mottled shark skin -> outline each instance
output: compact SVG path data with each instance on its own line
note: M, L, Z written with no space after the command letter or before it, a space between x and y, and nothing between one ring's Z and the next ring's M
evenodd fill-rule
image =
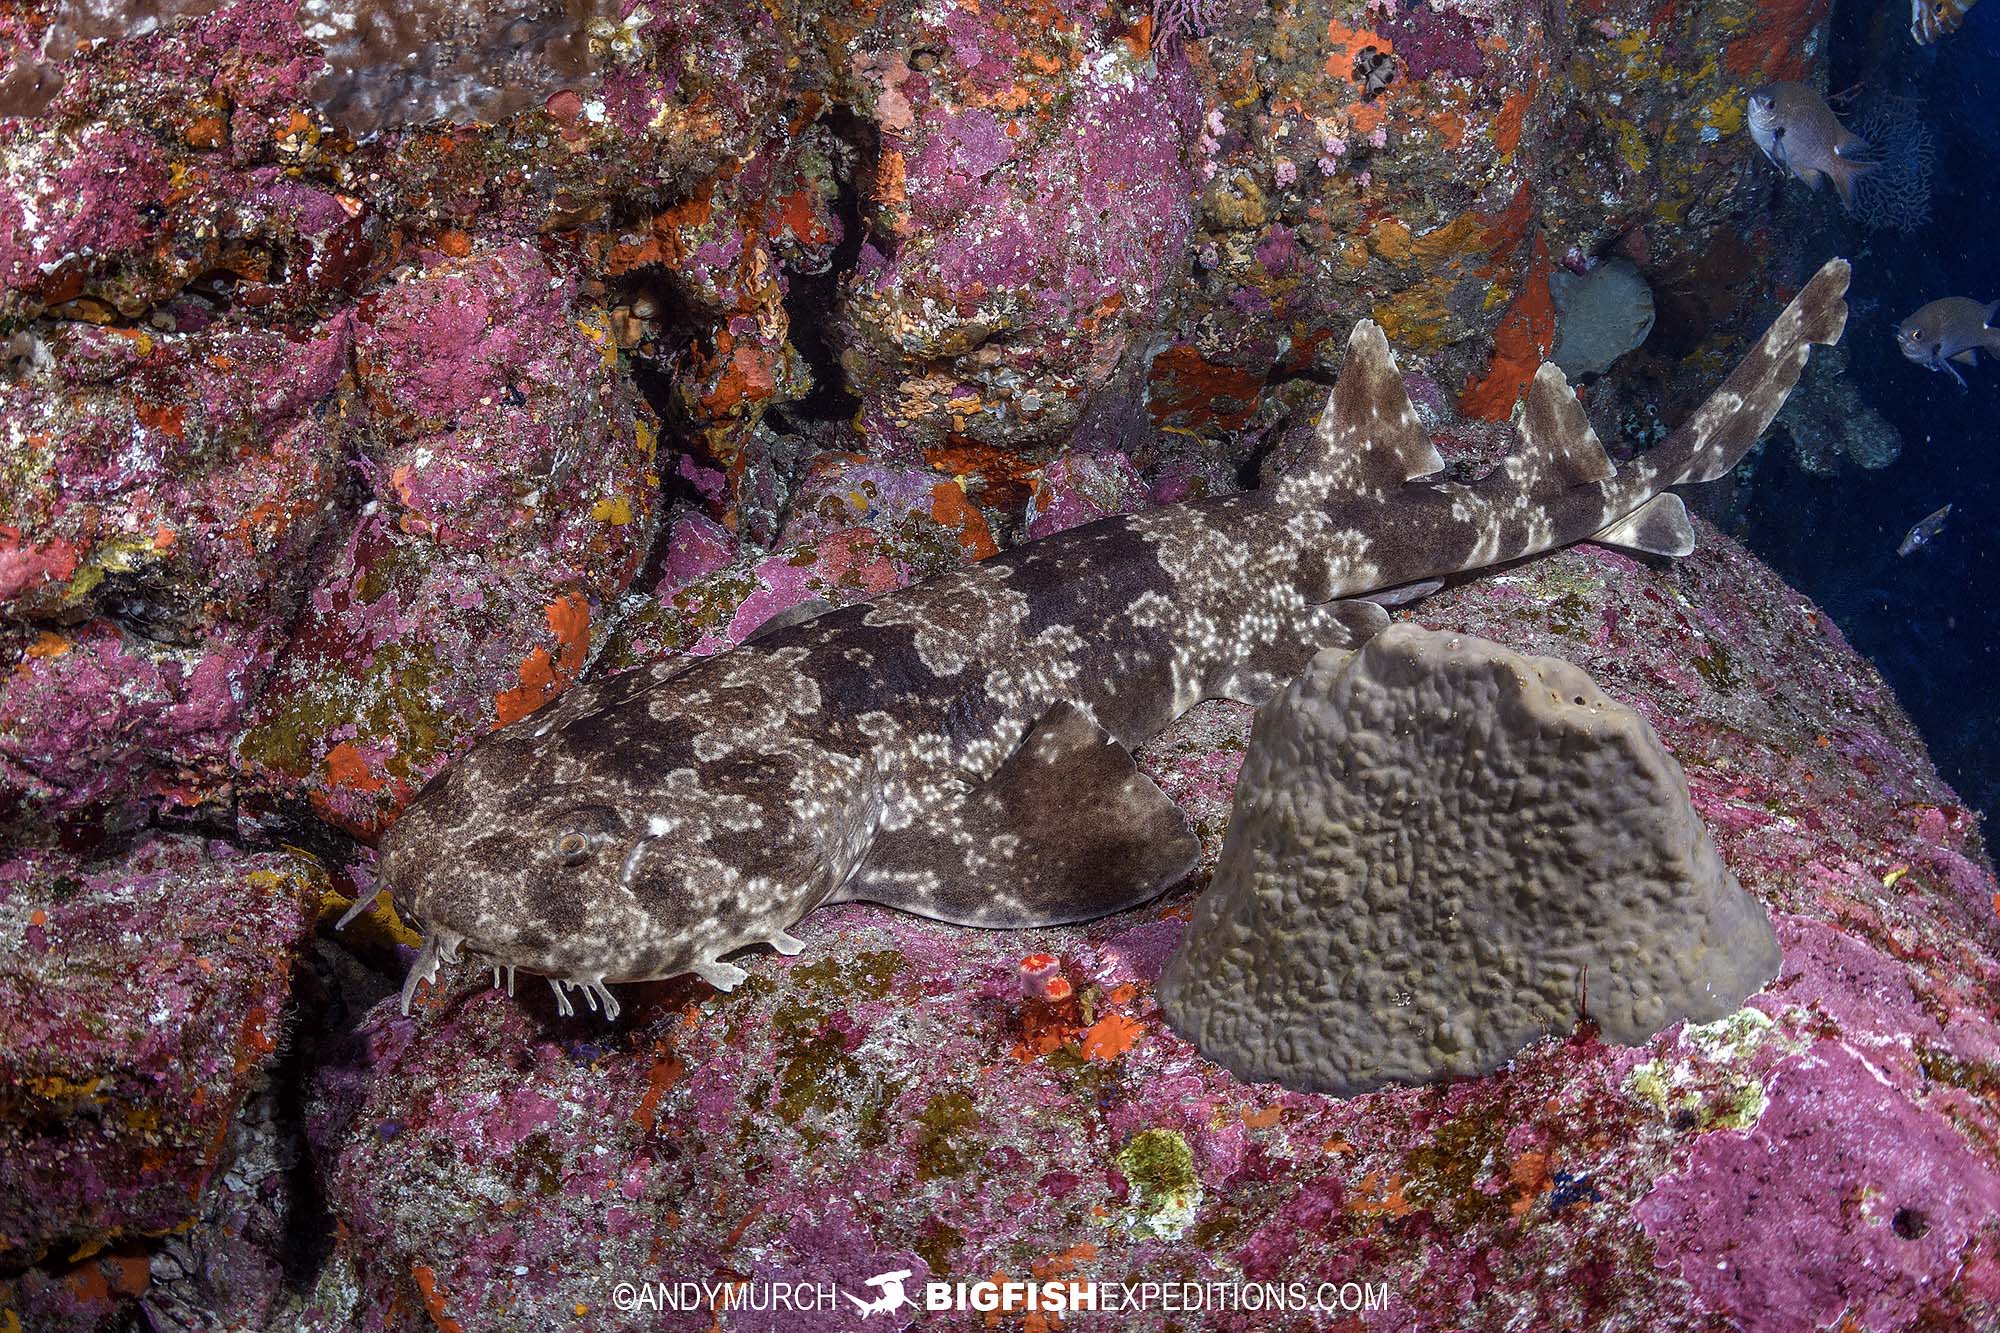
M1694 537L1673 485L1718 478L1744 455L1782 405L1814 345L1834 343L1844 327L1848 264L1836 260L1818 272L1716 394L1659 448L1615 471L1559 369L1543 364L1518 416L1522 447L1484 479L1464 485L1428 479L1443 466L1411 406L1384 335L1371 321L1357 326L1306 466L1267 489L1111 518L1043 538L948 575L770 632L716 656L591 682L482 741L423 790L383 839L378 867L401 912L422 926L426 943L403 988L403 1009L443 962L471 958L511 983L515 967L548 976L566 1014L572 985L609 1017L618 1012L608 984L694 973L725 990L747 975L724 956L755 943L797 952L788 928L819 904L862 899L966 926L1021 927L1084 920L1147 901L1190 873L1198 845L1174 803L1136 769L1131 751L1199 701L1219 695L1262 704L1324 646L1356 646L1388 622L1383 607L1442 578L1589 539L1665 555L1686 555Z

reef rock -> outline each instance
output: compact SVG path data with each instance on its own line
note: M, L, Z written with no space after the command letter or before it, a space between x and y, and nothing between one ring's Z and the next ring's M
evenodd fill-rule
M234 783L229 751L305 591L314 544L338 522L346 413L340 381L352 344L351 320L343 316L295 336L190 314L188 330L102 329L75 322L51 329L41 363L0 388L0 637L16 666L0 684L0 815L78 823L142 819L155 811L224 806Z
M654 422L620 368L606 312L581 297L575 280L524 245L459 258L437 255L433 266L376 296L355 339L356 376L368 409L352 425L369 496L325 553L299 625L248 720L239 748L253 810L309 803L338 826L368 833L472 739L533 710L575 678L602 637L601 611L626 589L650 545L658 499Z
M1641 1044L1672 1022L1720 1020L1778 973L1778 947L1768 920L1727 871L1689 802L1681 770L1641 715L1605 697L1583 673L1558 659L1525 657L1491 643L1397 624L1356 652L1324 651L1257 719L1216 875L1158 989L1163 1012L1209 1056L1240 1076L1348 1096L1393 1083L1490 1073L1535 1039L1563 1034L1588 1019L1607 1042Z
M194 1219L210 1176L228 1162L226 1137L233 1115L277 1046L291 989L291 964L309 934L327 878L310 859L292 853L241 853L225 843L156 835L121 858L87 860L56 852L20 852L0 866L0 1264L12 1267L49 1255L81 1258L111 1242L161 1234Z
M1887 1328L1911 1311L1947 1327L1993 1319L2000 1262L2000 1117L1989 1094L2000 1063L1993 877L1976 834L1876 675L1811 605L1706 527L1694 555L1661 572L1605 549L1575 548L1424 600L1426 624L1570 660L1639 712L1683 764L1694 808L1783 943L1784 969L1746 1008L1707 1025L1677 1024L1631 1048L1607 1044L1588 1026L1530 1044L1506 1069L1441 1086L1386 1089L1346 1099L1239 1081L1164 1022L1157 987L1201 886L1095 924L1021 932L967 931L855 904L818 910L797 926L801 956L747 955L751 978L726 996L689 978L628 989L622 1021L559 1020L541 987L513 999L464 972L405 1019L381 1003L319 1075L309 1127L326 1194L345 1229L309 1308L317 1327L387 1328L418 1304L469 1331L547 1322L619 1327L606 1280L811 1280L863 1297L869 1275L908 1268L911 1284L1027 1273L1048 1278L1335 1283L1387 1284L1373 1319L1402 1328L1699 1326L1728 1319L1768 1333L1854 1317ZM1193 817L1212 862L1249 731L1249 708L1205 704L1141 754L1146 769ZM844 1301L811 1326L865 1328ZM1157 1329L1175 1317L1155 1309L1127 1323ZM1216 1327L1259 1326L1266 1316L1216 1317ZM1738 1263L1778 1284L1735 1282ZM743 1312L742 1327L784 1326Z
M297 841L365 890L371 839L454 753L596 670L724 646L805 600L851 601L1088 515L1234 488L1317 401L1347 331L1365 314L1390 331L1427 424L1464 443L1507 415L1555 335L1548 276L1617 244L1657 290L1687 403L1778 276L1756 207L1772 174L1743 172L1742 89L1821 66L1826 0L1596 0L1570 21L1486 0L1191 7L1059 0L921 6L912 0L420 0L345 32L322 0L31 0L0 5L0 820L16 863L48 867L181 819L262 848ZM249 1074L223 1075L98 1126L77 1101L77 1143L147 1135L147 1204L78 1215L60 1180L5 1199L55 1249L0 1265L0 1326L107 1323L142 1293L155 1324L202 1309L199 1245L278 1250L313 1284L310 1327L620 1326L618 1275L863 1279L876 1273L1238 1276L1391 1282L1402 1324L1463 1324L1466 1301L1518 1324L1696 1324L1753 1311L1712 1275L1738 1243L1696 1200L1741 1201L1751 1119L1835 1140L1846 1126L1905 1125L1916 1152L1757 1157L1768 1255L1796 1242L1830 1258L1787 1274L1789 1306L1824 1324L1848 1310L1974 1321L1991 1313L1992 882L1966 817L1875 680L1799 601L1725 546L1660 576L1603 553L1571 553L1427 601L1425 622L1572 659L1644 712L1687 766L1696 804L1793 960L1744 1036L1665 1033L1634 1054L1575 1039L1532 1046L1506 1075L1339 1102L1236 1083L1160 1023L1153 991L1190 896L1087 928L984 936L843 906L801 927L816 949L721 1000L686 982L641 991L618 1029L552 1023L540 1000L446 994L410 1022L376 1009L337 1057L312 1049L313 1171L331 1211L277 1240L195 1185ZM228 872L185 870L171 895L104 898L127 968L204 922L195 979L154 999L202 1072L238 1068L228 1021L197 1033L175 1006L215 986L231 1019L282 1002L280 930ZM1148 753L1214 857L1249 711L1211 704ZM104 982L116 1024L63 1029L95 1054L69 1071L160 1067L130 991ZM33 907L62 922L69 884L127 883L114 860L59 874ZM34 1137L51 1083L0 1103L0 1135ZM1049 951L1070 992L1023 998L1018 962ZM1804 1103L1836 1040L1887 1081L1831 1080ZM392 968L389 923L326 950ZM1880 1226L1933 1168L1952 1177L1914 1216ZM161 833L128 879L195 854ZM267 1101L295 1122L305 1055ZM288 853L246 850L235 864L308 875ZM229 1158L241 1193L282 1171Z
M1801 381L1774 422L1774 429L1789 448L1790 456L1799 468L1811 474L1833 475L1848 467L1870 470L1885 468L1900 456L1903 443L1895 427L1862 397L1848 373L1849 353L1846 347L1833 347L1824 359L1815 357L1801 377Z

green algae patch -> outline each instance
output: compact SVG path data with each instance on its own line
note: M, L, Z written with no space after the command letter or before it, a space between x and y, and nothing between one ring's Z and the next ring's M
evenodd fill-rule
M845 1001L885 998L904 962L902 952L895 950L880 950L861 954L847 960L829 956L794 969L792 974L801 992L810 992L812 998Z
M1719 641L1710 638L1707 645L1709 652L1705 655L1695 655L1690 659L1691 664L1708 684L1719 693L1733 693L1741 683L1739 674L1735 671L1731 656Z
M868 1070L856 1056L850 1034L833 1023L834 1016L847 1012L856 1001L885 999L904 960L899 951L883 949L848 959L828 957L794 969L788 979L795 991L770 1013L778 1061L774 1108L779 1117L815 1141L825 1136L801 1124L811 1117L851 1113L863 1144L878 1144L886 1139L886 1105L901 1088Z
M953 1089L936 1094L916 1118L917 1131L911 1154L920 1181L963 1174L977 1163L983 1146L973 1132L980 1122L972 1095L963 1089Z
M1786 1036L1767 1014L1753 1008L1744 1008L1711 1023L1686 1026L1673 1052L1635 1067L1625 1081L1626 1092L1665 1118L1681 1122L1698 1134L1716 1130L1747 1130L1757 1123L1769 1104L1764 1081L1742 1067L1769 1041L1777 1040L1788 1053L1804 1047Z
M1551 629L1562 637L1577 640L1588 638L1591 609L1584 599L1574 592L1566 592L1549 603L1548 610Z
M925 1260L934 1280L941 1280L952 1272L952 1261L964 1243L963 1233L934 1216L926 1221L920 1234L912 1246L916 1253Z
M1509 1200L1504 1194L1485 1191L1480 1186L1498 1174L1504 1174L1509 1156L1504 1143L1512 1122L1506 1112L1475 1112L1441 1122L1428 1142L1406 1154L1404 1161L1408 1199L1434 1212L1452 1227L1501 1224L1510 1214Z
M1168 1129L1151 1129L1138 1133L1116 1154L1114 1161L1128 1182L1127 1221L1135 1235L1170 1240L1179 1238L1192 1226L1203 1196L1190 1147L1179 1132Z

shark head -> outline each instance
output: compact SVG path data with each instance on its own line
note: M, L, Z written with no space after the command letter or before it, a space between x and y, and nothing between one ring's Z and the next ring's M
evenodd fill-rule
M422 931L425 945L403 988L405 1012L422 981L434 980L438 962L472 961L510 979L515 969L547 976L567 1010L566 986L582 987L588 1002L616 1012L604 983L703 971L714 950L702 944L728 935L719 912L728 902L696 891L711 857L701 842L709 822L650 792L644 808L598 778L567 774L528 739L499 735L474 748L421 791L379 843L377 869L403 917Z
M785 929L830 892L866 843L828 849L822 826L853 823L792 751L771 747L760 729L773 696L767 689L644 700L658 676L635 672L572 688L552 705L485 738L429 783L410 803L379 844L377 870L402 914L422 930L425 945L403 988L404 1009L443 961L474 960L511 985L515 969L547 976L566 1015L570 986L609 1016L618 1011L606 985L693 973L719 989L730 990L747 975L721 956L760 941L788 954L802 947ZM803 789L815 798L802 813L790 804Z

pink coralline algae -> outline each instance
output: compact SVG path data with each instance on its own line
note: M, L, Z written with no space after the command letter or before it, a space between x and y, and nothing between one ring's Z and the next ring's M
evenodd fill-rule
M579 300L573 283L523 246L438 264L366 305L356 338L355 375L367 415L355 421L356 471L373 498L351 521L306 599L302 621L258 702L240 746L253 807L306 800L324 816L351 830L370 831L470 741L535 709L576 678L601 638L603 609L630 583L652 534L657 491L654 426L629 384L616 374L617 351L605 312Z
M1968 1144L1956 1120L1969 1113L1969 1099L1942 1087L1926 1095L1885 1075L1875 1062L1895 1055L1828 1043L1781 1063L1769 1076L1769 1105L1750 1132L1708 1135L1684 1171L1665 1178L1636 1210L1662 1254L1709 1304L1730 1310L1751 1333L1832 1324L1844 1316L1865 1328L1910 1327L1934 1298L1936 1278L1955 1270L1968 1246L2000 1215L2000 1177Z
M1025 517L1026 533L1033 538L1120 513L1133 512L1148 507L1148 488L1128 458L1115 454L1071 453L1057 458L1040 470L1035 479Z
M0 1107L0 1262L16 1266L50 1255L83 1256L106 1243L162 1233L191 1221L236 1110L282 1030L293 957L307 936L325 875L306 858L287 853L245 853L190 837L144 839L123 862L108 866L53 852L21 852L0 864Z
M702 657L740 643L774 617L798 608L814 610L858 602L993 553L997 549L983 517L958 484L920 467L868 461L856 455L830 451L804 462L785 528L771 552L739 551L726 532L703 514L683 511L670 526L664 575L648 600L634 604L605 652L610 666L626 667L680 652Z
M893 251L864 251L846 320L853 338L869 354L853 384L870 427L922 449L952 437L1008 446L1066 438L1076 429L1093 387L1130 372L1146 336L1170 313L1167 295L1182 268L1191 219L1187 151L1198 121L1197 105L1185 65L1169 57L1141 63L1129 49L1114 45L1093 67L1068 71L1075 58L1031 61L1014 39L1019 17L999 7L953 34L967 52L1009 63L1054 119L1046 130L1019 111L1003 120L969 100L990 101L970 75L966 87L948 83L945 69L889 74L914 118L908 128L883 127L884 162L895 174L878 182L874 230L895 240Z

